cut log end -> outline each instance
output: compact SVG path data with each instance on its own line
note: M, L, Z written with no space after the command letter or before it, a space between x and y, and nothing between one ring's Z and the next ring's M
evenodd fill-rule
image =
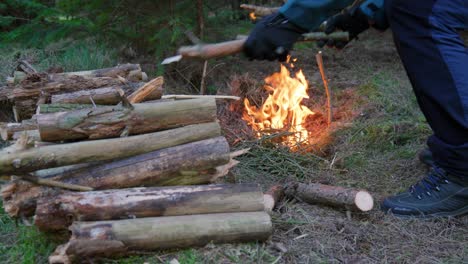
M372 209L374 205L373 197L367 192L365 191L358 191L355 197L355 203L356 207L365 212L372 210Z

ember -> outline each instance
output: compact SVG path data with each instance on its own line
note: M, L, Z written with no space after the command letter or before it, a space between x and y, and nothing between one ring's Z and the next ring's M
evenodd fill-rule
M244 100L245 110L242 117L252 128L256 132L258 137L266 135L270 135L276 132L287 132L287 136L285 136L281 143L292 148L298 145L306 144L310 144L309 132L305 127L305 122L308 117L316 114L302 103L303 99L309 98L308 92L308 84L302 70L298 70L293 77L285 65L281 64L281 70L265 78L265 84L264 89L270 93L263 105L258 108L250 103L248 99ZM295 68L291 62L290 67Z

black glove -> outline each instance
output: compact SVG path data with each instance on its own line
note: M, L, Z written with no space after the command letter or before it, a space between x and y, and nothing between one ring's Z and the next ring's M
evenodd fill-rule
M326 20L326 24L324 32L328 35L338 29L340 30L349 32L349 41L335 41L331 39L323 41L320 41L317 43L319 47L323 47L325 44L330 47L335 47L339 49L343 48L347 44L353 39L356 39L359 34L366 30L370 27L369 22L367 17L361 10L358 5L349 9L344 9L341 13L337 14Z
M290 22L281 13L276 13L265 17L258 22L250 34L244 46L244 54L251 59L262 60L268 60L272 61L276 59L280 61L285 61L293 45L303 33L308 32Z

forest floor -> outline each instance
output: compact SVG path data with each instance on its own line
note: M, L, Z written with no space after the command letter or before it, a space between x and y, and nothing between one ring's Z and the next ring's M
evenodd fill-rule
M276 145L263 139L253 139L248 132L238 133L249 129L240 118L240 113L229 113L228 105L220 104L220 117L226 137L230 140L233 149L251 147L250 153L239 158L241 162L224 182L253 182L261 184L266 190L271 185L293 181L306 182L317 182L369 190L379 202L386 196L403 191L422 177L428 169L416 159L417 152L424 148L426 140L431 131L418 107L410 85L392 42L390 31L384 34L372 31L363 35L359 41L351 43L345 50L323 49L325 66L333 93L333 102L346 105L345 109L353 114L346 128L335 131L329 144L318 152L301 154ZM270 240L264 243L209 245L204 248L159 252L115 260L103 260L102 263L166 263L175 258L182 264L191 263L468 263L468 216L449 219L423 220L399 219L381 212L378 207L369 213L354 213L349 217L343 209L307 204L292 200L283 200L272 214L274 233ZM265 77L279 70L279 63L249 61L240 56L210 61L207 80L209 93L230 93L232 89L259 91ZM0 210L0 263L44 263L55 244L34 229L14 222ZM199 82L202 62L182 62L165 68L166 90L172 92L195 93ZM311 105L316 107L324 103L323 89L315 60L317 48L309 44L301 44L292 55L297 58L296 67L301 68L310 84ZM94 58L89 63L94 68L114 63ZM140 60L148 72L155 72L154 63L148 60ZM0 72L5 73L8 63L2 63ZM333 105L335 109L341 108L345 105ZM50 63L61 64L62 59ZM64 70L75 70L69 67Z

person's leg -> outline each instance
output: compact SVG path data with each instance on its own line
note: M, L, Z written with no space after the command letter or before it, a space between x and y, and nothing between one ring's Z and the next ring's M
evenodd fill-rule
M394 35L394 41L411 82L419 104L426 118L434 133L428 140L428 144L433 156L435 168L422 182L412 187L408 193L398 196L388 198L383 204L383 209L392 211L397 214L412 215L454 215L468 211L468 51L457 30L468 29L468 4L463 0L431 0L419 1L397 0L386 0L386 7L387 17ZM444 185L443 191L454 193L456 202L446 208L442 205L427 207L428 204L434 203L436 198L447 199L452 196L443 196L440 191L440 185ZM450 184L446 184L445 175L450 177ZM429 200L418 203L417 200L422 200L426 195ZM417 198L412 205L411 197ZM433 190L437 191L437 195L431 195ZM449 186L453 181L456 186Z

